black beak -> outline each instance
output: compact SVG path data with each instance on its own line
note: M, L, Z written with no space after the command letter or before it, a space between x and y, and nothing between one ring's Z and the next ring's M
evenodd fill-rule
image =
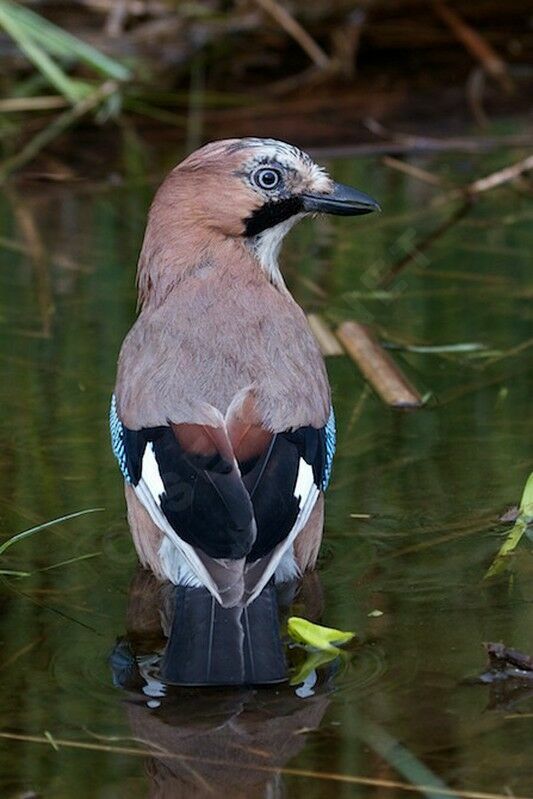
M332 191L324 194L305 194L301 196L304 211L326 213L345 216L362 215L381 209L378 203L368 195L351 187L338 183L334 183Z

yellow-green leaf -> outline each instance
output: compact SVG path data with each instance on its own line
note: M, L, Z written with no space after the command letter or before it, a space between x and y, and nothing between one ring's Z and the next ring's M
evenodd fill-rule
M533 520L533 471L529 476L524 489L520 505L520 511L526 518L526 522Z
M313 623L303 618L293 616L288 619L287 627L289 635L297 642L302 643L315 649L328 652L339 653L336 645L346 643L354 637L355 633L341 631L337 629L320 626Z
M496 576L506 569L508 561L508 557L518 545L528 526L533 520L533 471L529 476L523 492L520 504L520 512L515 524L509 533L485 575L484 579L489 579Z

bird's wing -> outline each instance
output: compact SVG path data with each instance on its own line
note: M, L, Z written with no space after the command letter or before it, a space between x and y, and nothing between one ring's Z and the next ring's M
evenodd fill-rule
M222 604L231 604L236 595L242 592L244 560L254 544L256 532L253 510L249 495L242 482L226 431L223 417L213 408L202 408L198 423L160 426L131 431L121 423L113 397L110 419L113 448L123 474L154 521L172 544L170 551L178 551L189 567L194 578L207 587Z
M257 413L252 391L238 393L224 418L210 405L201 423L160 426L131 431L121 423L113 400L111 411L111 431L114 451L125 478L132 486L156 525L164 532L172 546L160 550L170 558L178 552L190 567L192 573L225 606L240 600L249 603L259 595L306 524L320 494L327 487L334 450L335 429L333 412L324 428L302 427L297 430L273 433L264 428ZM186 584L186 574L174 581ZM179 557L174 568L177 574Z
M306 524L320 494L327 486L330 477L335 441L335 422L332 410L327 425L321 428L303 427L296 430L271 434L263 428L255 410L252 393L235 398L226 415L226 426L233 450L238 461L242 480L251 498L257 530L256 539L248 555L245 579L245 602L250 602L257 597L276 570L282 559Z

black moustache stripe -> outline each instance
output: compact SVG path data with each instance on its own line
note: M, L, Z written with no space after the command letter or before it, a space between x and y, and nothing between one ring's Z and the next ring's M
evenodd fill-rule
M245 231L244 235L248 237L255 236L268 229L288 219L292 216L303 211L303 200L299 197L289 197L289 198L277 201L270 201L254 211L249 217L244 220Z

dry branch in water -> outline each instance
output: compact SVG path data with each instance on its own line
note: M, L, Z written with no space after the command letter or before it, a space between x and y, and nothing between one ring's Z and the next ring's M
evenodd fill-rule
M423 403L422 398L390 356L381 346L368 327L360 323L352 321L347 321L338 328L336 334L350 356L360 369L366 379L385 403L393 407L406 409L422 407Z
M515 649L506 647L503 643L486 643L485 646L489 659L490 667L499 671L505 670L510 666L525 672L529 672L533 677L533 658ZM517 676L513 672L512 676Z

